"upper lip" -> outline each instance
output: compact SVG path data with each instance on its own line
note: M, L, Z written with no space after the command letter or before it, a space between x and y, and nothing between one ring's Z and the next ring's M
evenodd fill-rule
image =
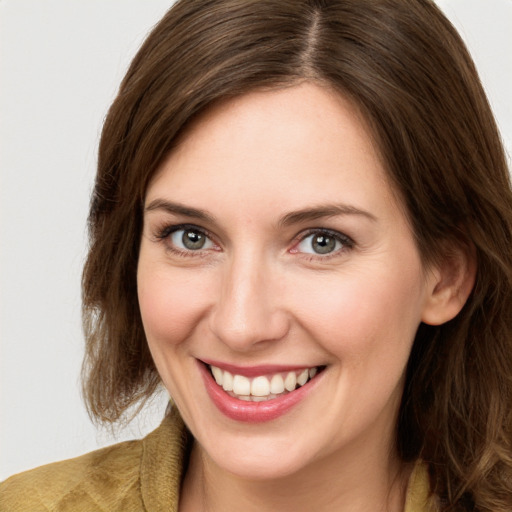
M252 377L269 374L302 370L308 368L313 368L319 366L314 364L296 365L265 364L249 366L243 366L207 359L201 359L200 361L209 366L215 366L234 375L242 375L248 377Z

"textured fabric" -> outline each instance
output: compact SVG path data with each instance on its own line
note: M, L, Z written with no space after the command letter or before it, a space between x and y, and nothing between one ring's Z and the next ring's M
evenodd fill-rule
M179 492L187 441L187 432L177 411L173 410L156 430L142 440L125 442L106 448L98 450L77 458L48 465L13 476L0 484L0 512L122 512L177 512Z
M77 458L48 465L13 476L0 484L0 512L178 512L179 492L188 444L188 434L177 411L173 410L156 430L142 440L125 442L87 454ZM423 465L418 463L410 479L404 512L435 512L435 507L428 497L429 492L427 472Z
M437 512L439 508L437 504L437 498L429 496L430 490L427 466L421 463L417 463L409 481L408 486L405 505L404 512Z

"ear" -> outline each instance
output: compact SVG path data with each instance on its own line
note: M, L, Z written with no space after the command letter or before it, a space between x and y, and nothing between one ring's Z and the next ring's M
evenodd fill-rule
M476 256L474 246L454 245L445 254L438 264L433 265L428 271L427 284L427 295L423 310L422 321L430 325L440 325L452 319L460 312L467 300L474 286L476 273Z

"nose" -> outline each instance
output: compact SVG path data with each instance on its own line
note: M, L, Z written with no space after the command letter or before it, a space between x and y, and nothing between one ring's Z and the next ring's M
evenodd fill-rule
M289 330L289 316L281 304L280 281L276 271L271 270L271 265L266 264L253 253L244 257L232 259L223 270L219 285L220 294L216 303L210 312L210 328L216 337L235 351L246 352L264 348L270 343L284 338Z

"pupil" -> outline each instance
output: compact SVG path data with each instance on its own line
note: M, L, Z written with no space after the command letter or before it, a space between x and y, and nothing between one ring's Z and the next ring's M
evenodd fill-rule
M185 231L182 238L183 245L188 249L195 250L201 249L205 243L205 238L202 234L195 231Z
M313 250L320 254L325 254L331 252L335 249L336 240L334 238L324 235L317 235L312 241Z

